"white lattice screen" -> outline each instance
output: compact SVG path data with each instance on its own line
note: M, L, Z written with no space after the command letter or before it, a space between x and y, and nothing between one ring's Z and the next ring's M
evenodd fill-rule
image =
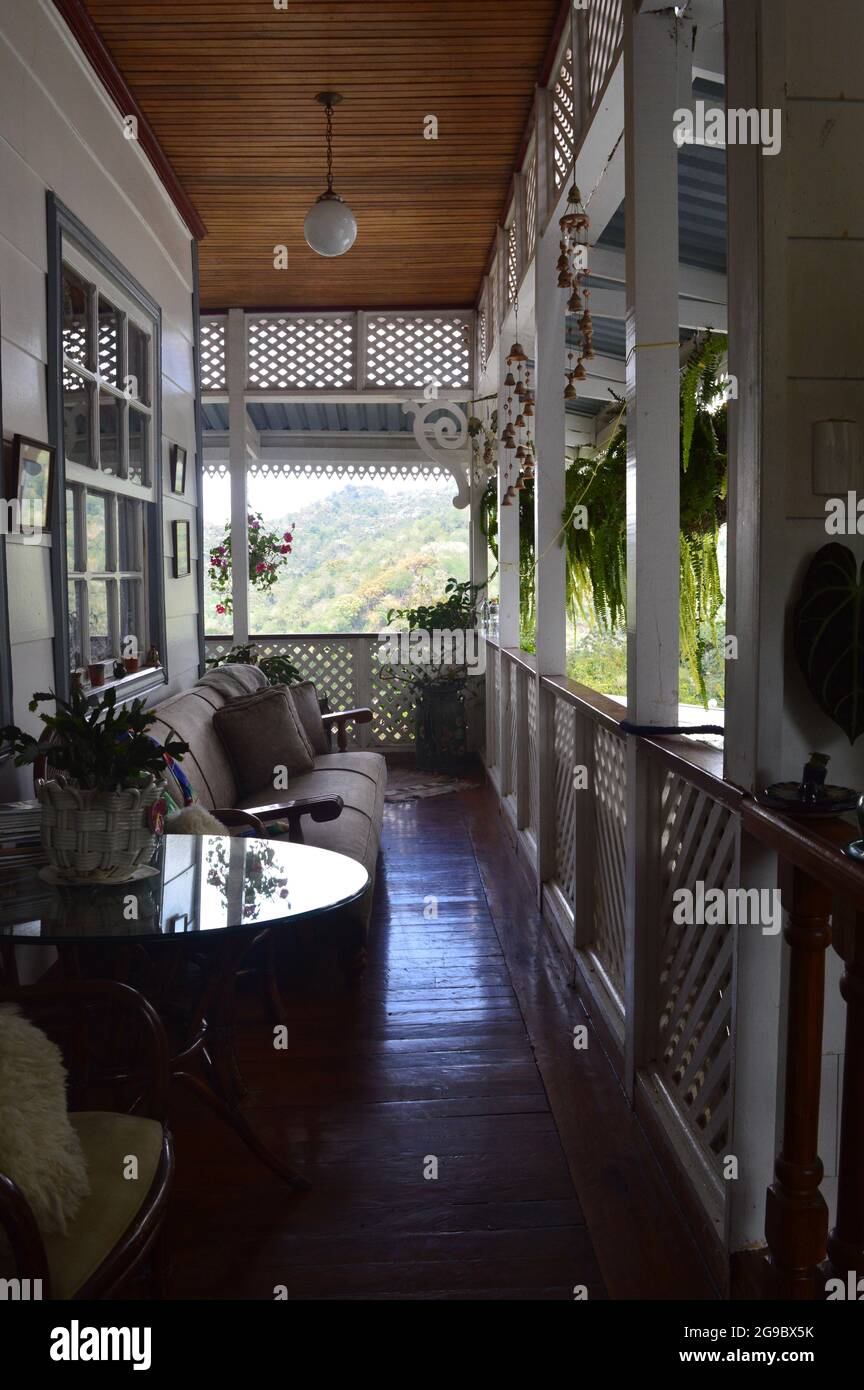
M531 257L535 248L537 220L537 156L536 145L525 167L524 176L524 214L525 236L525 253L526 263Z
M488 360L487 317L485 306L479 310L477 318L477 331L479 366L481 375L485 371Z
M518 242L517 221L515 215L507 231L507 288L508 304L514 304L518 291L518 257L519 253Z
M575 794L574 775L575 753L575 712L573 706L562 698L556 696L554 707L554 794L556 845L556 859L555 880L571 912L575 912L575 842L574 838Z
M615 989L619 1003L623 999L625 970L625 842L626 820L626 769L624 740L597 724L594 729L594 893L593 950Z
M251 388L294 390L333 390L351 387L355 379L355 320L353 315L264 316L247 320L247 381Z
M99 374L115 385L120 384L118 380L118 360L119 342L118 323L116 314L112 311L103 315L101 308L103 302L100 297L100 311L98 325L98 368Z
M658 918L661 931L657 1032L657 1068L675 1100L677 1109L708 1158L718 1167L730 1139L732 1040L734 1035L733 996L736 926L675 923L673 919L673 892L681 887L695 891L696 881L703 881L706 889L734 887L738 884L740 821L731 810L671 772L664 771L661 793L661 892Z
M471 339L469 318L459 316L445 316L379 314L367 316L366 325L366 381L368 385L386 388L420 388L431 382L448 389L470 386Z
M201 388L206 391L223 391L227 389L227 320L223 317L201 318L200 325Z
M573 51L568 47L558 72L553 90L552 109L553 139L553 173L555 189L559 190L572 173L575 145L575 125L573 79Z
M623 0L593 0L588 7L588 52L590 100L593 107L601 91L623 33Z

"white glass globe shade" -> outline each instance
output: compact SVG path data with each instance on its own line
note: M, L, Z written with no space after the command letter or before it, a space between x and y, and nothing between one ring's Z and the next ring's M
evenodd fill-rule
M325 257L336 257L344 254L353 246L357 233L357 223L350 208L336 193L325 193L316 202L307 214L304 225L305 238L312 250Z

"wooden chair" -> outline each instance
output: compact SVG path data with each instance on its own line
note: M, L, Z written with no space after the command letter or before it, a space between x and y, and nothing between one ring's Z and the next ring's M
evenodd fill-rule
M0 1278L41 1281L43 1299L105 1299L150 1257L152 1296L164 1298L165 1256L162 1230L173 1171L173 1149L165 1118L168 1081L168 1047L164 1028L150 1004L135 989L110 981L70 981L61 983L0 989L0 1003L13 1002L61 1045L69 1074L69 1115L87 1159L91 1190L65 1236L42 1235L23 1192L9 1176L0 1173L0 1227L7 1235L12 1254L11 1269L0 1254ZM98 1093L120 1087L134 1092L132 1108L125 1110L85 1109L78 1103L94 1091ZM127 1069L114 1066L113 1042L126 1046L134 1040L134 1065ZM129 1179L125 1173L130 1154L138 1160L137 1178Z

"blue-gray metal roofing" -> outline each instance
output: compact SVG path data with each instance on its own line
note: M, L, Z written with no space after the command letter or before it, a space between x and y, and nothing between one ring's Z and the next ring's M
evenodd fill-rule
M413 414L403 411L400 403L329 403L306 400L294 402L250 403L247 407L249 418L254 428L260 431L280 431L408 433L413 430ZM228 429L228 405L205 402L203 410L204 430L223 431ZM433 424L439 417L439 412L433 410L427 419Z
M686 144L679 151L679 258L681 263L722 273L726 272L726 164L725 149ZM624 206L623 201L598 241L598 245L621 250L625 247ZM699 79L693 83L694 99L703 101L708 105L725 109L725 90L723 86Z

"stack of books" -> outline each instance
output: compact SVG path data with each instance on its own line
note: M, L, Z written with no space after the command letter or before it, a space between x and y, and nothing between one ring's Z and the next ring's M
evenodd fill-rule
M24 869L41 865L48 861L41 844L41 806L37 800L0 803L0 870Z

